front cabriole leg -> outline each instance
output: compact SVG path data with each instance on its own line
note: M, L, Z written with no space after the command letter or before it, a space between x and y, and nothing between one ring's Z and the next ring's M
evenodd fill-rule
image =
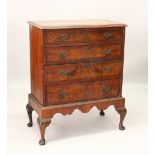
M48 127L51 122L51 119L50 118L46 119L43 119L39 117L37 119L38 125L40 130L41 138L39 142L40 145L44 145L45 143L45 131L46 127Z
M120 116L119 129L121 130L125 130L125 127L123 126L123 122L126 115L127 111L125 107L119 108L118 109L115 105L115 110L117 111Z

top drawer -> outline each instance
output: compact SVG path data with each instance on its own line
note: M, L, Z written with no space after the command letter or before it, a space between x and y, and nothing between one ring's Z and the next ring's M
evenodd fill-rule
M123 38L123 28L99 28L97 29L91 28L89 29L67 29L49 30L45 30L44 39L45 46L55 45L76 44L85 44L94 42L98 42L117 41L121 41Z

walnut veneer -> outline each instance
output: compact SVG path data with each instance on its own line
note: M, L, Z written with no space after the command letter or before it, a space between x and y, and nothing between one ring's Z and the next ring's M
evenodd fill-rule
M119 129L124 130L123 121L126 114L125 102L125 98L122 97L122 86L123 72L124 52L125 30L126 25L116 22L97 20L86 20L84 21L47 21L29 22L30 30L30 45L31 79L31 92L29 95L29 100L26 107L29 119L28 127L32 127L32 110L36 111L38 115L38 120L37 118L41 136L41 140L38 142L42 145L45 144L45 128L49 125L54 114L59 113L64 114L62 115L71 114L76 108L83 112L89 112L92 107L97 107L100 111L100 115L104 115L104 110L112 104L120 115Z

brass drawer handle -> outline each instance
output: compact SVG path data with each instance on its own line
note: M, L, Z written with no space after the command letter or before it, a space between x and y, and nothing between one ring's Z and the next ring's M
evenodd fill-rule
M109 39L112 37L112 33L110 32L104 32L103 35L104 38Z
M58 38L63 41L67 40L71 37L67 34L61 34Z
M62 51L59 55L60 58L63 59L68 55L68 51Z
M69 77L71 76L71 72L65 71L61 71L60 70L59 75Z
M113 51L110 49L105 49L103 50L104 54L106 54L107 55L111 53Z
M59 94L58 92L58 96L60 99L64 99L66 94L64 92L60 92Z
M110 72L111 70L111 68L109 67L104 67L102 71L105 72Z
M106 86L105 85L102 89L103 93L107 94L110 93L110 88Z
M63 71L65 70L59 71L59 75L63 76L67 76L65 77L69 78L73 75L75 74L77 67L71 71Z

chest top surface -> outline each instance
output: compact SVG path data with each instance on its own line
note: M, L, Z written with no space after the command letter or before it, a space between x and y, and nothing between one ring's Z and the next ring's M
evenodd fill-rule
M40 29L54 29L71 28L90 28L107 27L125 27L128 25L121 23L108 20L57 20L55 21L30 21L28 22L29 24L39 28Z

